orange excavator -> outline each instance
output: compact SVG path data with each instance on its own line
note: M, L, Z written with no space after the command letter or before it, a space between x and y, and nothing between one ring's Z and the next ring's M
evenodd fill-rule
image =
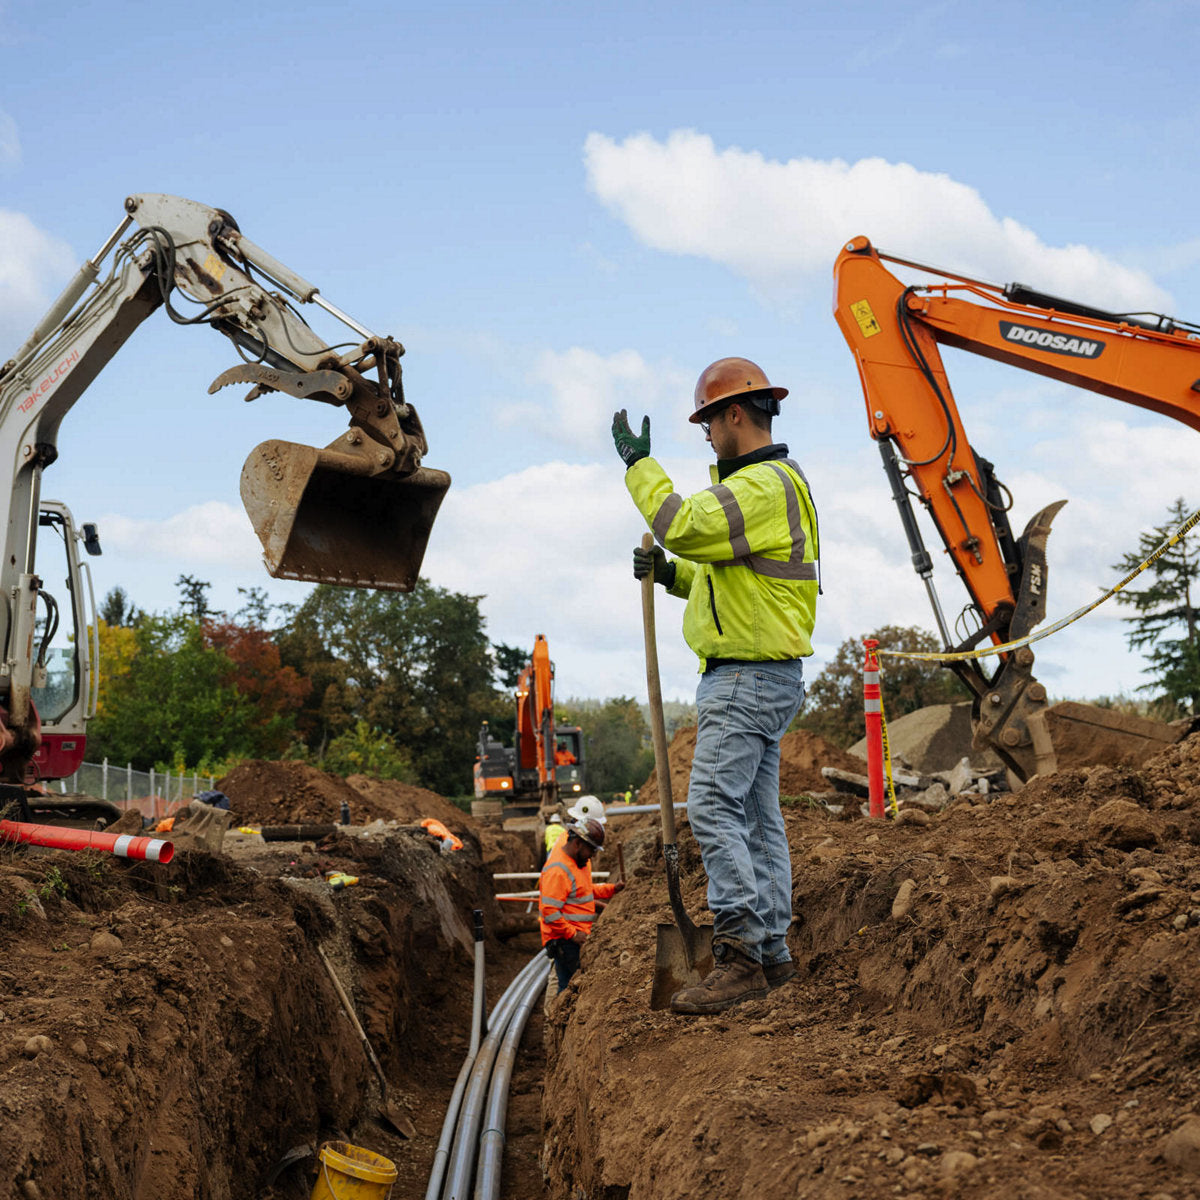
M537 634L531 660L521 669L515 694L516 708L515 745L510 749L494 739L486 722L480 731L474 773L474 792L478 799L502 799L504 817L531 816L556 809L560 799L579 794L583 789L583 739L580 727L555 725L553 702L554 669L545 635Z
M1010 496L989 462L969 442L942 363L938 345L951 346L1170 416L1200 431L1200 328L1159 314L1110 312L1041 293L1020 284L996 285L882 253L863 236L846 243L835 262L835 318L856 359L866 402L869 434L878 444L917 571L927 588L943 643L948 651L971 650L990 640L995 646L1026 637L1046 616L1046 544L1052 521L1066 501L1055 502L1034 515L1018 537L1009 525ZM1054 749L1046 720L1047 690L1033 677L1034 651L1025 646L1001 654L998 668L988 676L977 659L947 663L973 694L976 745L990 747L1020 780L1056 769ZM933 563L921 537L912 506L914 496L925 506L970 597L951 635L932 582ZM884 263L918 271L934 280L917 284L903 283Z

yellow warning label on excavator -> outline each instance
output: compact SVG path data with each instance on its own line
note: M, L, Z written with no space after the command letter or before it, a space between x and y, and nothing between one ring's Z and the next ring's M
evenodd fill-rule
M203 266L203 271L215 281L220 283L227 267L215 253L210 252L205 259Z
M851 312L857 322L864 337L870 337L882 331L868 301L864 299L850 305Z

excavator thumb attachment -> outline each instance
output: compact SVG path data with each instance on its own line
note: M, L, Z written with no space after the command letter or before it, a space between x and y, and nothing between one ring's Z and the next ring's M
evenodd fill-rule
M240 489L244 506L263 548L266 568L273 577L369 588L410 591L415 587L434 519L451 481L447 472L422 467L405 476L377 469L367 457L272 439L259 445L249 454L242 471Z

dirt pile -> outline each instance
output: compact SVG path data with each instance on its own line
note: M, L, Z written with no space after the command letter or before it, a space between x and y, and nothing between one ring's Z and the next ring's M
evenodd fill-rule
M237 823L248 825L273 825L339 822L342 801L350 803L353 820L357 823L390 816L390 812L355 789L345 780L300 762L274 762L254 760L239 765L217 783L217 788L228 796Z
M551 1009L549 1095L563 1098L544 1112L549 1195L665 1200L701 1195L749 1198L899 1196L1058 1198L1182 1197L1200 1194L1197 1100L1200 1058L1200 737L1192 737L1133 770L1096 766L1035 780L1021 793L966 800L907 824L838 818L799 804L786 809L794 872L791 946L801 977L764 999L712 1017L684 1018L648 1011L657 921L670 919L660 857L649 840L631 887L608 907L584 953L584 974ZM703 909L704 882L694 842L683 834L686 898L693 915Z
M810 791L826 791L829 785L819 771L823 765L854 771L862 771L862 761L833 746L815 733L797 729L781 738L780 791L781 796L798 796ZM676 803L687 800L688 785L696 740L697 726L687 726L677 730L668 748L672 794ZM655 769L637 792L637 804L658 804L657 773Z

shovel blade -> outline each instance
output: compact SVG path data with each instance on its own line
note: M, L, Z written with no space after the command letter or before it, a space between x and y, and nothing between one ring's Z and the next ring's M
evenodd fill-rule
M275 577L366 588L411 591L415 586L434 519L451 480L445 472L422 467L406 477L387 473L370 475L364 463L345 454L284 441L267 441L256 447L246 459L241 478L241 497L261 544L268 573Z
M712 943L712 926L690 926L686 933L674 924L660 923L657 928L656 956L650 1006L653 1011L658 1011L669 1007L671 997L681 989L699 984L713 968Z

